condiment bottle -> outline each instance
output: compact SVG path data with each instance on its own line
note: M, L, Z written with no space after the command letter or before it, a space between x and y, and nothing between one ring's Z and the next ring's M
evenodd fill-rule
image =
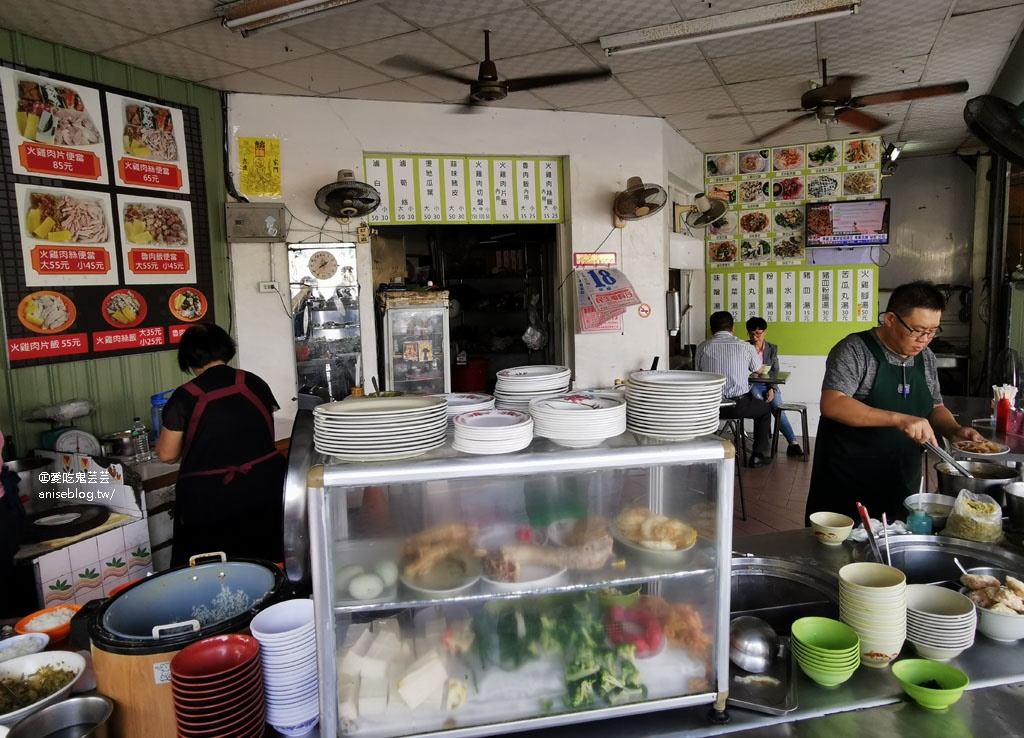
M922 510L918 509L913 511L907 518L906 523L908 531L914 534L928 534L932 533L932 519Z
M1011 401L1006 397L1001 397L996 404L996 430L1002 432L1008 432L1009 419L1011 408Z

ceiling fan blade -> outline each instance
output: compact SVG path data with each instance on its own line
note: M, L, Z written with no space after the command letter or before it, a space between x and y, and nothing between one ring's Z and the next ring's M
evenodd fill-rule
M886 125L885 121L862 111L850 108L846 108L836 112L836 118L843 123L857 128L862 133L870 133L879 129Z
M568 73L541 75L511 79L507 80L509 92L528 90L576 82L607 78L611 76L611 72L607 70L595 70L586 72Z
M812 108L824 103L844 102L852 96L852 85L861 77L854 75L841 75L834 78L826 84L807 91L801 97L801 104L804 109Z
M754 138L745 142L744 145L750 145L758 143L771 136L787 129L795 125L799 122L806 119L814 117L815 112L811 112L798 116L774 128L759 134Z
M855 97L850 100L850 105L857 107L898 102L966 92L970 86L966 80L957 82L947 83L876 93Z
M474 78L461 75L448 70L439 69L411 56L399 54L384 60L381 64L386 65L394 66L416 74L427 74L442 77L465 84L469 84L473 82Z
M748 113L739 112L717 113L709 113L706 117L707 120L746 116L751 115L786 113L804 112L804 108L791 108L787 109L765 110L752 111Z

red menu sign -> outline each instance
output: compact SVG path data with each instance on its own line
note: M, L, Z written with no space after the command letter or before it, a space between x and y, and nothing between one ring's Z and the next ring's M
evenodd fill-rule
M158 188L172 190L180 190L183 182L182 171L178 166L172 164L148 162L125 157L118 161L118 172L125 185L152 188Z
M129 250L128 257L129 268L132 273L163 274L183 274L189 271L190 261L188 252L182 250L150 249L134 248Z
M31 261L33 269L41 275L87 275L106 274L110 272L111 264L110 255L106 250L86 247L66 247L36 246L31 249Z
M190 328L190 325L173 325L169 327L169 343L179 343L184 332Z
M60 148L43 144L24 142L18 146L20 164L29 172L51 176L55 176L94 180L99 179L102 171L100 159L97 155L89 151Z
M76 333L49 337L12 338L8 340L8 354L11 360L24 360L83 354L89 351L87 333Z
M99 332L93 332L93 350L97 352L110 351L116 351L125 349L160 346L165 344L164 331L162 327L152 327Z

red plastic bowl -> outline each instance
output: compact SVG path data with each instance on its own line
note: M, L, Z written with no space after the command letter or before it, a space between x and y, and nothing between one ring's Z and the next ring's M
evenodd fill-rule
M70 603L50 607L34 612L18 621L15 625L15 631L19 634L24 634L32 632L39 632L47 634L49 637L51 646L63 642L68 636L70 632L70 621L54 628L46 630L31 630L27 629L27 625L35 618L41 615L59 610L66 609L70 610L74 613L81 609L82 605Z
M171 675L180 679L205 681L244 666L259 656L259 644L253 637L237 634L226 634L203 639L187 646L176 654L170 662Z

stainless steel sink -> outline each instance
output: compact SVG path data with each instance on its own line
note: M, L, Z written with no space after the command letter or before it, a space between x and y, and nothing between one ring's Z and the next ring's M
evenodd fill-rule
M731 616L752 615L765 620L781 635L788 634L793 620L810 615L838 618L838 581L831 573L803 564L774 558L738 557L732 559L731 590Z
M1024 574L1024 556L998 546L946 537L925 535L890 536L892 565L904 571L908 583L941 583L956 582L961 574L953 560L955 556L965 568L984 566L995 566ZM874 561L873 557L866 543L854 549L854 560L859 561ZM885 554L884 544L880 544L883 558Z

